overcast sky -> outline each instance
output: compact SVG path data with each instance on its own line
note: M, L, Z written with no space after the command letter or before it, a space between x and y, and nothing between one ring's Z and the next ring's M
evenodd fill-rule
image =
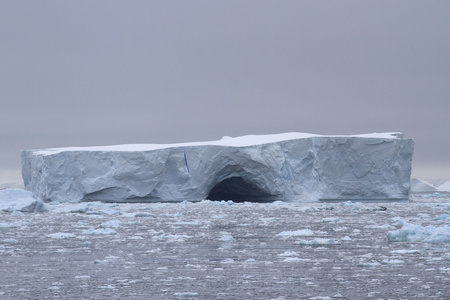
M0 154L0 170L20 169L20 151L24 149L133 143L169 143L220 139L224 135L268 134L294 131L322 134L352 134L391 131L400 131L415 140L414 175L425 177L450 176L450 1L260 1L14 1L0 0Z

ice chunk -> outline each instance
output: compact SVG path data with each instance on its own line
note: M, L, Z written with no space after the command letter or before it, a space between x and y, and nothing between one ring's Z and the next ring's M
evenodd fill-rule
M219 239L219 241L228 242L233 242L235 241L234 237L233 237L229 234L223 234Z
M47 237L55 239L60 239L75 238L76 236L75 234L62 232L59 232L55 233L47 234Z
M284 231L279 233L274 237L277 237L283 239L288 239L293 237L302 236L313 236L314 234L314 232L312 230L308 229L300 229L302 230L290 231Z
M385 258L382 262L386 264L403 264L404 262L403 260L395 259L390 259L392 260L386 259Z
M279 200L302 202L324 200L376 200L407 199L409 195L412 153L414 144L411 139L405 139L398 133L371 134L352 136L324 136L300 133L287 133L275 135L247 136L235 138L226 138L218 141L164 145L127 145L96 147L31 150L22 152L22 173L26 189L32 191L36 198L46 201L69 202L91 201L122 202L195 201L204 199L263 202Z
M180 299L185 299L196 298L198 297L198 293L194 292L178 292L173 294L175 298Z
M435 221L446 220L450 220L450 215L446 214L445 214L438 216L434 218Z
M16 211L29 212L43 212L49 210L49 206L45 204L40 200L36 199L30 191L26 191L22 189L2 189L0 192L0 210L10 212Z
M297 262L312 261L309 259L304 259L296 257L285 257L287 258L283 259L283 262Z
M296 252L292 251L285 251L284 253L278 254L278 256L283 257L295 257L300 255Z
M450 243L450 226L444 226L440 227L430 226L423 227L423 226L405 223L401 229L393 231L389 231L387 235L388 240L394 242L415 242L446 243Z
M301 245L323 245L333 245L340 244L340 243L332 239L322 238L316 238L312 240L299 240L294 242L294 244Z
M18 223L0 223L0 228L14 228L22 226Z
M401 249L397 250L394 250L389 252L396 254L420 254L421 251L420 250L410 249Z

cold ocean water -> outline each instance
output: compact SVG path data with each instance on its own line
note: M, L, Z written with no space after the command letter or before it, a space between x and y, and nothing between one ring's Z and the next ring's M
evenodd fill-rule
M0 299L45 299L52 298L75 299L368 299L450 299L450 195L445 193L426 194L412 194L410 202L388 203L345 202L341 203L242 203L205 201L196 203L115 204L101 203L85 203L52 205L52 210L44 213L22 213L18 211L0 211Z

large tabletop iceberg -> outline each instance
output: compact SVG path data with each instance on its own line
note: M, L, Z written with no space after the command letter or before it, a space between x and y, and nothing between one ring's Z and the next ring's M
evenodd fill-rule
M93 201L133 202L220 200L249 201L262 201L384 200L407 199L409 195L412 156L414 144L413 139L404 139L402 133L389 133L346 136L327 136L299 133L283 133L285 134L244 136L235 138L225 137L218 141L162 145L158 144L120 145L115 146L58 148L41 150L27 150L22 152L22 172L25 188L33 193L35 197L45 201L70 202Z

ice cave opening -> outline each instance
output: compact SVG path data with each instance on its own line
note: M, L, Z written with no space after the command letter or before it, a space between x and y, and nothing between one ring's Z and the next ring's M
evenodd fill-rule
M210 191L207 197L208 200L218 201L225 200L225 201L230 200L234 202L260 202L258 203L272 202L278 199L276 196L270 194L259 187L253 183L241 177L230 177L216 184Z

